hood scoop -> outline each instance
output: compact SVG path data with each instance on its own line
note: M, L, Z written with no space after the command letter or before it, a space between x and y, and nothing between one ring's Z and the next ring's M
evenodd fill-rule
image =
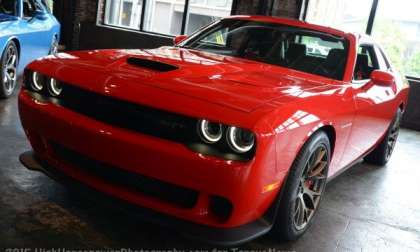
M127 63L130 65L132 65L138 67L150 69L156 71L163 72L167 72L175 70L179 69L177 68L179 67L165 63L162 63L162 62L145 59L138 58L134 57L131 57L127 59Z

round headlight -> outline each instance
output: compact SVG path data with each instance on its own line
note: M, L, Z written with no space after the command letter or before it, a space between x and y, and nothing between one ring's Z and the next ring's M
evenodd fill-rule
M44 87L44 76L43 76L37 72L33 72L32 74L32 78L31 87L34 91L41 91Z
M223 133L222 129L222 125L219 123L214 123L207 120L200 120L198 124L198 128L199 134L201 138L204 142L211 143L215 143L219 141L222 137Z
M49 84L49 91L52 96L59 96L61 94L62 90L62 84L61 86L60 82L53 78L51 78Z
M240 153L245 153L251 151L255 144L255 137L253 133L247 130L235 127L230 127L228 130L227 136L229 145L235 152Z

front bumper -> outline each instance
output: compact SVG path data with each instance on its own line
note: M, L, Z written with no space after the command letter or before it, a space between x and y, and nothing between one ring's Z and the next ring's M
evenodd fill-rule
M62 173L58 170L48 165L43 163L37 159L33 151L29 151L20 155L20 160L22 164L30 170L41 172L53 179L83 193L83 195L88 195L91 199L96 201L100 204L106 204L112 206L117 206L131 215L140 217L142 219L172 228L182 233L186 237L212 244L226 246L233 246L247 242L265 234L271 230L272 225L269 221L262 218L250 223L234 228L216 228L198 224L161 214L151 210L139 207L117 199L108 197L108 196L90 188Z
M271 175L266 171L275 167L272 155L256 155L254 159L248 162L231 161L205 156L194 152L182 144L173 142L105 124L55 104L40 101L28 91L22 90L19 96L19 109L22 125L36 155L46 165L36 167L45 172L46 167L52 170L80 183L130 204L146 209L150 209L158 215L165 214L195 226L199 226L203 229L216 230L214 235L219 239L235 240L242 242L269 231L270 223L262 220L276 198L279 190L264 191L264 185L275 182L280 185L281 179ZM77 152L82 158L100 162L94 162L95 169L105 171L114 168L114 174L126 173L128 181L131 176L143 177L169 188L179 187L183 190L196 192L198 196L192 207L181 207L161 198L143 194L124 185L124 180L119 179L119 184L112 183L113 175L101 177L85 171L92 163L75 163L73 158L63 159L63 155L58 153L58 145L73 152ZM220 219L210 207L215 196L226 199L231 203L232 209L227 218ZM261 143L260 148L263 153L270 153ZM153 183L148 184L153 187Z

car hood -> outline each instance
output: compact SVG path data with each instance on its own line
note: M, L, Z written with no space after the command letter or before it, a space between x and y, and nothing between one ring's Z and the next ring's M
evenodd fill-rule
M148 86L195 99L224 106L244 112L251 112L259 107L269 104L275 104L281 98L287 96L287 100L309 89L315 89L326 85L331 80L315 81L311 75L292 70L248 60L174 47L162 47L157 49L143 50L102 50L62 53L47 59L53 62L56 69L55 75L60 79L75 84L82 84L80 79L74 73L87 76L95 76L95 83L83 80L86 84L102 92L110 92L109 86L115 86L114 90L120 87L129 93L134 90L133 86ZM48 68L44 71L51 71L51 64Z

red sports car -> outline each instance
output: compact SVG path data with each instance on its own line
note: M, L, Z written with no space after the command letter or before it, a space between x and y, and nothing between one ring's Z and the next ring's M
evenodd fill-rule
M303 22L269 17L239 16L221 20L188 37L175 37L176 46L141 50L99 50L62 53L35 61L25 71L24 86L19 96L19 111L23 127L34 150L19 157L26 167L79 184L86 185L136 207L137 211L176 227L188 235L214 243L233 245L253 239L270 231L280 239L293 240L303 234L310 225L319 206L327 181L362 158L373 164L384 165L389 160L397 139L400 119L406 105L408 85L392 66L381 47L369 38Z

